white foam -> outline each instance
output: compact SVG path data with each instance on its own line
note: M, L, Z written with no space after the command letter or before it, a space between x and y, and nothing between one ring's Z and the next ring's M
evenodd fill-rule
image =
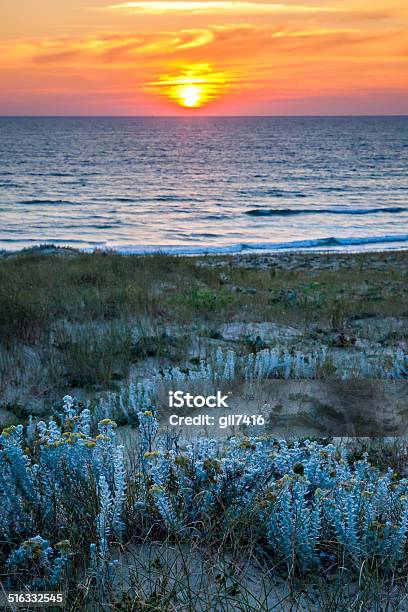
M313 250L336 251L388 250L404 250L408 248L408 234L394 235L374 237L351 237L341 238L333 237L277 243L270 242L266 243L240 243L221 246L198 246L164 245L101 245L98 250L112 250L124 254L151 254L160 253L174 255L232 254L254 252L293 251ZM96 250L93 248L83 249L88 252Z

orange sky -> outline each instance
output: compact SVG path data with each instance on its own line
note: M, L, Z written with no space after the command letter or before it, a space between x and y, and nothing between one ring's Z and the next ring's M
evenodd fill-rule
M125 2L118 0L3 0L0 10L0 114L113 115L247 114L408 114L408 2L400 0L284 0L275 3L258 0L145 0Z

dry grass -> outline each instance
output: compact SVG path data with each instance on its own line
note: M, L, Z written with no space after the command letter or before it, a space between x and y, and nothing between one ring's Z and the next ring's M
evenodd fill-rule
M268 322L297 328L298 347L307 350L310 345L340 346L340 350L358 341L369 343L375 340L377 347L397 346L408 338L408 253L350 254L277 254L266 256L207 257L193 258L162 255L130 256L101 252L87 254L68 249L53 249L48 247L29 250L0 259L0 407L26 404L48 406L65 392L90 394L117 387L118 382L126 380L133 367L153 358L159 363L180 365L189 358L193 341L203 346L222 341L221 327L232 322ZM261 348L257 340L241 338L242 351Z

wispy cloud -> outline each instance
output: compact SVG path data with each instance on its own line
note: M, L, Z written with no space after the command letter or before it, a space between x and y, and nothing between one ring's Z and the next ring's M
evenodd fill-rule
M213 14L228 13L249 15L266 14L305 13L334 13L343 12L344 9L338 7L322 6L293 5L278 3L274 3L238 0L142 0L140 1L128 2L110 5L104 8L110 11L123 12L127 14L153 14L176 13Z
M114 64L118 67L141 67L145 69L157 62L192 61L219 61L225 64L245 64L255 58L262 59L262 63L273 64L278 61L297 61L293 68L310 60L324 62L328 57L318 55L326 50L332 56L339 48L341 59L357 60L361 54L368 61L371 50L366 49L368 44L377 42L383 53L391 58L403 55L405 47L403 35L391 35L387 32L374 32L348 27L341 28L319 27L299 28L292 26L258 26L250 24L225 24L196 29L184 29L170 32L114 33L80 37L52 37L11 40L0 44L1 53L0 66L22 63L43 64L81 68ZM357 45L362 48L361 53L357 52Z
M185 29L172 32L161 32L126 34L122 33L80 37L65 37L11 40L0 45L1 51L0 65L6 66L12 57L15 62L82 67L96 65L137 66L144 62L147 66L149 62L173 60L190 58L194 61L220 60L224 63L240 62L244 65L248 60L264 55L263 61L268 61L268 53L273 64L275 52L282 53L281 60L297 54L300 48L313 55L318 50L331 49L335 46L341 46L345 51L353 45L365 43L373 38L373 34L354 28L298 28L287 26L257 26L249 24L229 24L197 29ZM296 60L301 63L306 60L304 55Z

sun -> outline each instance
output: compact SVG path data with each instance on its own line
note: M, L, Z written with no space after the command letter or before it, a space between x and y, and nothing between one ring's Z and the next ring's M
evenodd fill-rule
M176 94L178 98L179 104L185 107L190 108L195 108L200 106L203 102L203 88L201 85L193 84L188 84L184 85L180 85L176 90Z
M214 70L211 65L207 63L201 64L193 64L181 66L178 73L161 75L149 84L149 89L171 100L179 106L188 109L197 109L207 104L220 97L225 91L229 85L226 73Z

